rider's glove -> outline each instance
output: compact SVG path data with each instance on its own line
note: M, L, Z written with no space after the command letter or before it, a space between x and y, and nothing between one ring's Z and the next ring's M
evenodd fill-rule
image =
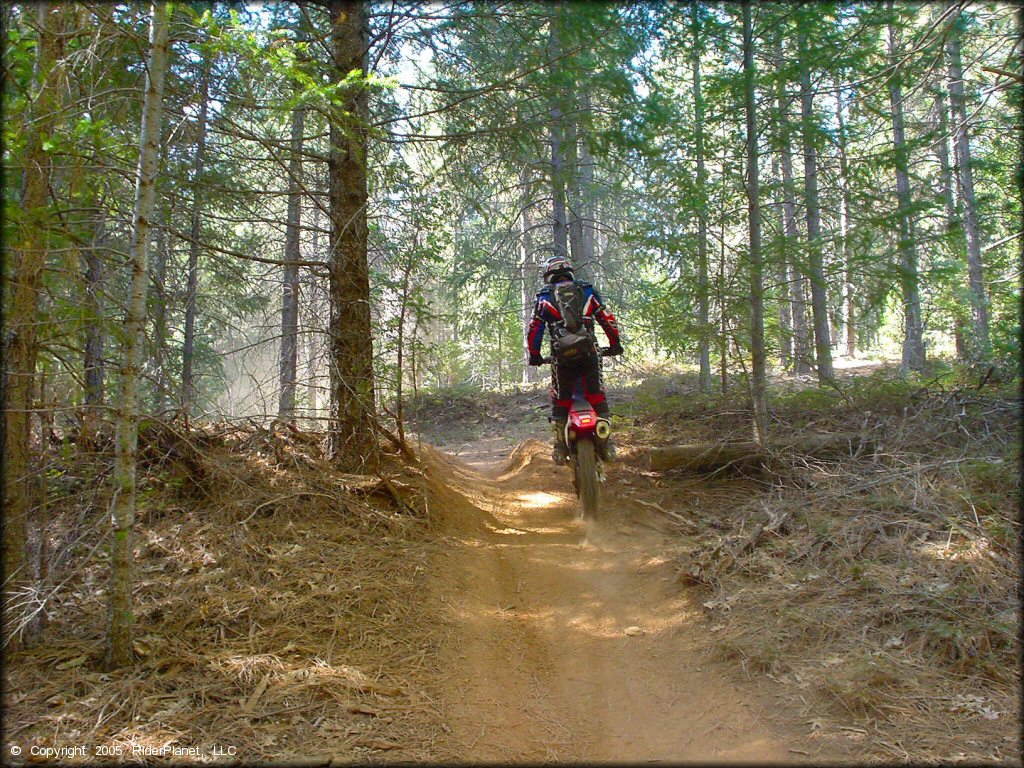
M620 343L615 343L608 348L607 356L619 356L623 354L624 350Z
M541 355L537 354L531 354L529 358L529 366L539 366L543 364L543 359Z

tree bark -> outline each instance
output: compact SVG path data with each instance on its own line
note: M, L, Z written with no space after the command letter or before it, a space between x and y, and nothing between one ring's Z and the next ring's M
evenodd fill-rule
M196 152L192 183L193 193L191 218L186 303L182 357L181 408L187 424L194 410L197 391L194 378L195 325L197 310L199 246L201 231L202 184L205 164L210 74L212 62L208 53L204 59L200 87L200 100L197 127Z
M27 526L33 495L33 485L30 475L31 414L38 345L38 320L43 273L49 251L48 241L51 218L49 190L53 168L52 156L44 147L54 132L61 103L62 57L62 35L68 24L69 6L59 3L41 3L34 8L38 31L34 77L29 112L26 118L23 190L7 283L5 310L3 393L4 415L3 433L4 563L4 604L7 627L15 627L4 634L8 649L13 650L20 646L21 609L15 609L11 602L31 583L27 560Z
M971 356L975 361L986 360L990 354L990 346L988 320L988 302L984 279L981 244L981 235L978 220L968 130L959 37L959 27L962 17L958 17L947 37L946 50L948 61L949 90L954 123L955 172L958 195L961 202L963 225L966 240L969 284L972 310L973 332Z
M814 145L813 128L814 118L807 34L802 27L798 33L798 55L800 68L802 125L801 130L804 158L804 189L807 230L808 271L811 284L812 307L817 371L819 382L825 384L834 378L832 361L826 284L823 263L823 246L820 229L820 207L817 174L817 152ZM806 23L806 19L801 17L801 27Z
M110 555L109 615L105 661L108 668L122 667L132 662L132 552L131 533L135 520L136 476L139 406L137 387L142 358L148 275L147 262L159 156L159 143L164 83L168 54L168 28L166 2L155 2L152 6L149 58L141 126L139 159L129 255L131 279L126 318L119 407L117 411L114 477L115 491L111 513L113 528Z
M699 4L693 4L690 9L692 39L691 60L693 75L694 122L695 140L695 155L697 174L697 212L698 228L697 251L697 294L699 335L698 344L699 372L699 389L705 393L710 393L711 385L709 308L708 247L708 179L705 165L704 102L701 84L701 70L700 61L702 50L700 38L701 22Z
M375 431L375 407L367 237L367 163L369 110L367 84L361 79L344 87L341 104L331 117L329 167L330 253L330 322L332 415L331 448L334 459L341 469L374 469L378 463L378 448ZM329 9L332 23L330 41L336 79L343 81L353 72L366 76L369 33L367 10L364 3L330 0Z
M763 289L763 269L761 253L761 215L759 195L759 173L756 116L755 68L753 54L752 25L750 0L745 0L743 4L743 60L746 139L748 216L751 317L751 351L752 357L751 388L754 440L759 446L767 443L766 371L766 360L764 340Z
M278 417L287 422L295 422L298 345L299 279L301 208L302 167L301 160L305 110L300 106L293 110L292 119L289 170L289 188L286 221L286 238L285 243L281 325L281 340L279 364L279 396Z
M910 371L923 371L925 364L925 353L922 324L917 260L911 211L912 202L908 169L909 163L909 153L905 139L902 90L899 78L899 69L895 68L889 80L889 88L893 134L899 225L900 276L904 314L904 336L901 368L905 374ZM894 25L891 19L888 25L888 49L890 60L895 61L897 54ZM889 10L893 14L893 1L889 1Z

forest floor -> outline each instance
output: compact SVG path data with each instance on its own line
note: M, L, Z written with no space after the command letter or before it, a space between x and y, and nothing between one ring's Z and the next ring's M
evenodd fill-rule
M607 471L600 526L584 532L566 471L549 464L543 390L509 395L436 394L411 409L418 463L390 457L383 479L336 473L323 458L319 435L236 425L209 425L187 437L167 426L144 432L136 584L136 666L112 673L101 669L105 565L101 550L110 452L54 457L48 533L49 623L36 643L6 659L4 759L37 762L43 749L83 748L59 761L229 762L664 761L1019 763L1019 399L1010 389L950 382L905 385L886 371L845 379L833 395L797 382L775 382L771 423L778 432L856 428L875 436L873 451L834 460L786 456L773 466L704 473L649 471L645 451L651 445L745 436L750 427L742 396L711 402L678 377L651 377L640 386L612 393L621 459ZM780 523L752 543L748 533L767 520Z

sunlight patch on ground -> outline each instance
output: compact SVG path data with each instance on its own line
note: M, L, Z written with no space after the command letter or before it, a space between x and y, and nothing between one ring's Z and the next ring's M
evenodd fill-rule
M255 682L257 676L272 671L282 671L285 667L282 659L272 654L260 654L251 656L244 656L234 655L222 660L219 665L230 672L239 680L245 682Z
M981 539L973 539L967 542L952 543L930 542L922 544L918 549L923 554L938 560L971 561L982 559L989 548L988 541Z
M528 508L541 508L564 503L565 497L544 492L524 492L517 495L517 499L522 506Z
M833 368L838 369L857 369L872 370L880 368L888 364L899 363L899 359L895 358L891 359L874 359L852 358L844 356L838 356L833 358Z
M523 528L513 527L499 528L488 526L488 530L497 534L516 535L539 534L558 534L565 533L564 528L552 527L529 527Z

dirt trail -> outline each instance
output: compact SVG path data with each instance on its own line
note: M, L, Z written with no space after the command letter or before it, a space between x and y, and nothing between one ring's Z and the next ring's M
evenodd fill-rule
M796 740L769 726L762 714L766 704L740 689L697 652L694 637L702 628L693 604L672 585L672 569L661 555L665 539L642 508L616 492L614 475L605 487L606 520L582 542L585 534L567 473L552 466L544 446L532 440L516 450L505 466L493 465L494 445L463 453L459 462L437 453L431 457L435 472L443 476L431 500L447 537L434 558L431 586L445 613L447 635L442 662L448 673L439 700L460 758L475 761L711 761L776 762L799 759Z

